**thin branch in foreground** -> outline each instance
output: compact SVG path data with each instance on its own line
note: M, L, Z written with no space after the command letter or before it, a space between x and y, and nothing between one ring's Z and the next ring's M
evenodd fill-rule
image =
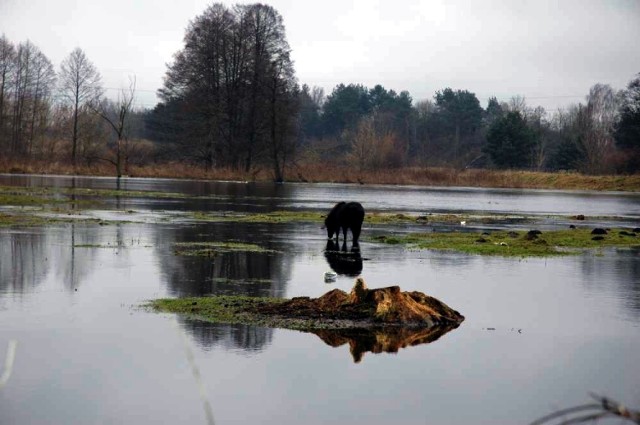
M640 411L630 410L623 405L609 398L591 394L591 397L598 403L593 403L581 405L559 410L534 421L529 425L540 425L550 423L557 419L562 419L557 425L566 425L596 421L599 419L607 417L619 417L640 425ZM580 412L582 415L571 416Z

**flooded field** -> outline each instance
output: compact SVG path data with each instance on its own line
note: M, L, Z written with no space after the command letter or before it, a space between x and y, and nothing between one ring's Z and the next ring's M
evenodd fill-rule
M125 179L118 185L131 196L85 194L71 210L48 210L45 215L65 218L45 225L0 227L0 366L4 366L11 340L17 343L10 375L0 390L0 424L107 424L207 423L324 424L328 423L381 424L393 421L408 424L525 424L557 409L588 402L590 391L640 408L640 368L636 362L640 346L640 247L594 249L575 256L544 258L509 258L415 249L375 242L374 235L413 232L417 224L364 224L358 261L343 264L332 255L320 223L305 221L274 223L199 220L194 213L243 213L284 211L326 212L337 200L358 200L368 212L415 214L509 215L515 218L494 224L470 219L449 226L477 231L510 228L564 229L570 225L640 227L640 194L338 185L230 183L141 179ZM284 297L318 296L334 288L349 290L358 274L372 287L395 285L433 295L467 317L461 326L430 342L397 349L397 353L374 353L356 339L335 345L311 333L238 325L216 325L148 311L140 306L154 298L226 294ZM112 190L119 187L114 179L0 175L0 186ZM217 250L209 255L184 255L183 246L214 243ZM0 205L0 212L21 213L38 207ZM324 283L323 274L332 269L339 273L336 283ZM583 222L570 218L580 214L587 216Z

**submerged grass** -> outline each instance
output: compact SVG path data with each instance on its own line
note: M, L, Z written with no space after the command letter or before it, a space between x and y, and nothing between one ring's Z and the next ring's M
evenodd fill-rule
M193 196L179 193L150 191L136 191L123 189L119 190L109 189L74 188L64 187L26 187L0 186L0 204L11 205L27 205L38 204L61 203L77 200L68 198L78 196L90 198L113 197L159 198L167 199L184 198L189 198Z
M571 229L567 230L546 231L535 236L526 231L501 231L481 234L470 232L445 232L419 233L397 236L378 236L374 240L390 244L402 244L417 249L451 250L469 254L502 256L509 257L546 257L578 254L586 249L595 249L609 247L624 247L640 245L640 238L633 232L623 229L612 229L605 235L592 235L590 229Z
M229 252L241 252L264 253L273 253L277 251L264 248L256 244L243 243L239 242L181 242L179 243L174 243L174 254L182 256L214 256L217 254Z
M0 212L0 227L32 227L75 223L96 224L102 226L118 223L124 224L127 221L115 220L106 220L94 218L79 218L72 215L64 216L51 216L43 215L43 211L19 210L21 211L11 210L11 213Z
M0 212L0 227L25 227L40 226L60 223L64 221L52 218L42 217L30 214L8 214Z
M301 222L320 222L324 220L325 215L317 212L307 211L276 211L268 213L263 213L247 214L231 212L225 213L210 213L199 211L191 213L192 218L199 221L216 222L231 222L254 223L278 223Z

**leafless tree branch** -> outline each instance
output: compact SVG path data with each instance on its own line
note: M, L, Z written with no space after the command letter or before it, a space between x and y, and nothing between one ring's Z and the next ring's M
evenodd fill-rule
M629 421L636 424L640 424L640 411L630 410L620 403L607 397L599 396L591 393L591 397L597 402L562 409L540 418L531 423L531 425L537 425L550 424L556 420L562 420L557 425L567 425L581 423L585 423L607 417L618 417Z

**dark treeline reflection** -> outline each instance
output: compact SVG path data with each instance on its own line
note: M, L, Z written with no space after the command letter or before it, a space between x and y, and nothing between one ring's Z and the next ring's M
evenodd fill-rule
M589 290L595 291L612 292L612 296L619 300L628 314L635 319L640 318L640 246L629 248L617 249L614 255L601 257L595 256L582 256L581 265L584 284Z
M640 245L629 249L622 249L618 251L614 261L614 267L618 282L621 287L621 292L620 296L627 311L631 312L635 318L640 318Z
M213 223L204 225L173 227L164 227L156 233L156 246L162 259L159 263L163 277L171 294L175 296L196 296L230 294L253 296L284 296L294 259L290 249L278 238L283 226L275 225L227 223ZM242 325L223 325L182 319L178 322L197 342L201 347L208 349L217 345L249 351L259 350L268 345L272 339L273 329ZM237 242L254 244L269 252L233 251L221 252L212 256L190 256L176 255L174 249L177 243L191 243L193 242Z
M274 329L262 327L237 324L217 324L188 319L179 319L180 326L196 341L199 346L206 350L219 346L224 348L239 349L250 352L259 351L268 346L271 342L273 338Z
M165 227L156 233L156 246L161 257L160 268L170 293L177 296L199 296L213 294L233 294L253 296L282 296L286 288L286 284L289 279L293 257L283 242L277 240L281 226L260 224L218 223L212 223L196 226ZM255 252L251 249L229 250L223 246L219 248L213 247L214 255L192 256L177 255L175 251L176 243L236 243L238 242L254 245L268 252Z
M1 175L0 182L3 185L33 187L47 187L71 189L85 189L162 192L169 193L178 193L188 197L176 199L150 198L137 198L129 196L99 197L100 202L107 206L117 209L135 208L155 210L204 211L264 212L285 209L296 198L295 194L301 189L296 186L259 182L234 182L127 178L123 179L70 176L6 175ZM78 199L88 198L78 195Z
M46 275L52 263L45 260L47 247L45 242L47 238L43 234L35 233L13 232L9 233L0 233L0 292L17 293L31 292L39 283L42 277Z
M0 237L0 292L5 293L25 294L34 291L50 273L54 274L57 282L61 282L65 290L72 291L82 284L85 277L90 271L92 260L96 254L95 250L78 247L80 245L93 245L104 239L103 230L97 232L95 226L89 225L70 224L65 226L1 232Z
M165 181L161 184L143 179L130 179L124 181L122 188L133 191L160 191L168 193L178 193L187 197L175 198L134 198L130 196L99 199L110 207L117 209L125 209L129 208L149 210L174 211L187 211L225 212L230 211L245 213L250 212L268 212L286 209L294 197L295 189L293 185L278 185L270 183L242 182L190 181L183 182L171 180Z

